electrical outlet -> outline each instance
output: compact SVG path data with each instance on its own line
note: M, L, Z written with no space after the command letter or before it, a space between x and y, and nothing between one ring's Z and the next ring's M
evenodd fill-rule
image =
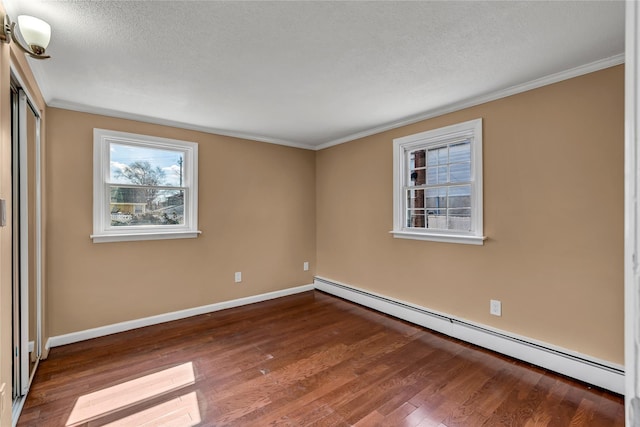
M497 316L501 316L501 301L497 300L490 300L490 314Z
M240 272L235 272L235 281L236 283L240 283L242 280L242 273Z
M309 269L309 262L304 262L303 265L303 269L304 271L308 271Z

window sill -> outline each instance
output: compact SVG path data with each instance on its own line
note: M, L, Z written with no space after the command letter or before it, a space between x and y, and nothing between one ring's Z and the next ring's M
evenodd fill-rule
M185 231L169 232L163 231L165 232L143 233L131 233L109 234L95 234L90 236L94 243L118 242L125 241L159 240L170 239L197 238L196 237L203 232L199 231Z
M440 242L477 245L482 245L487 238L486 236L476 236L464 235L425 233L420 232L402 231L393 230L389 232L393 234L394 238L398 238L420 240Z

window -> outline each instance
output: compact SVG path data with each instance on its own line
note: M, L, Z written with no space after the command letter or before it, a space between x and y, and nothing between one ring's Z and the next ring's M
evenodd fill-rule
M198 147L195 143L99 129L94 129L94 228L92 238L94 242L184 238L194 238L200 233L197 229L197 159Z
M394 140L394 228L392 232L394 237L482 245L485 238L483 234L482 171L482 118L401 138Z

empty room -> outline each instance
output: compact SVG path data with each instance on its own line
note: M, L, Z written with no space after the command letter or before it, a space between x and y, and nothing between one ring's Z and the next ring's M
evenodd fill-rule
M640 308L639 230L640 153L638 147L638 4L630 1L96 1L0 0L3 28L0 37L0 426L109 426L640 426Z

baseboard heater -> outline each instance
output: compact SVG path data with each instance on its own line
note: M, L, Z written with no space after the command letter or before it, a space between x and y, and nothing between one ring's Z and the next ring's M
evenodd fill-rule
M427 309L423 307L374 293L322 277L314 277L314 288L328 293L444 334L515 358L620 394L624 394L624 367L531 339L530 339Z

